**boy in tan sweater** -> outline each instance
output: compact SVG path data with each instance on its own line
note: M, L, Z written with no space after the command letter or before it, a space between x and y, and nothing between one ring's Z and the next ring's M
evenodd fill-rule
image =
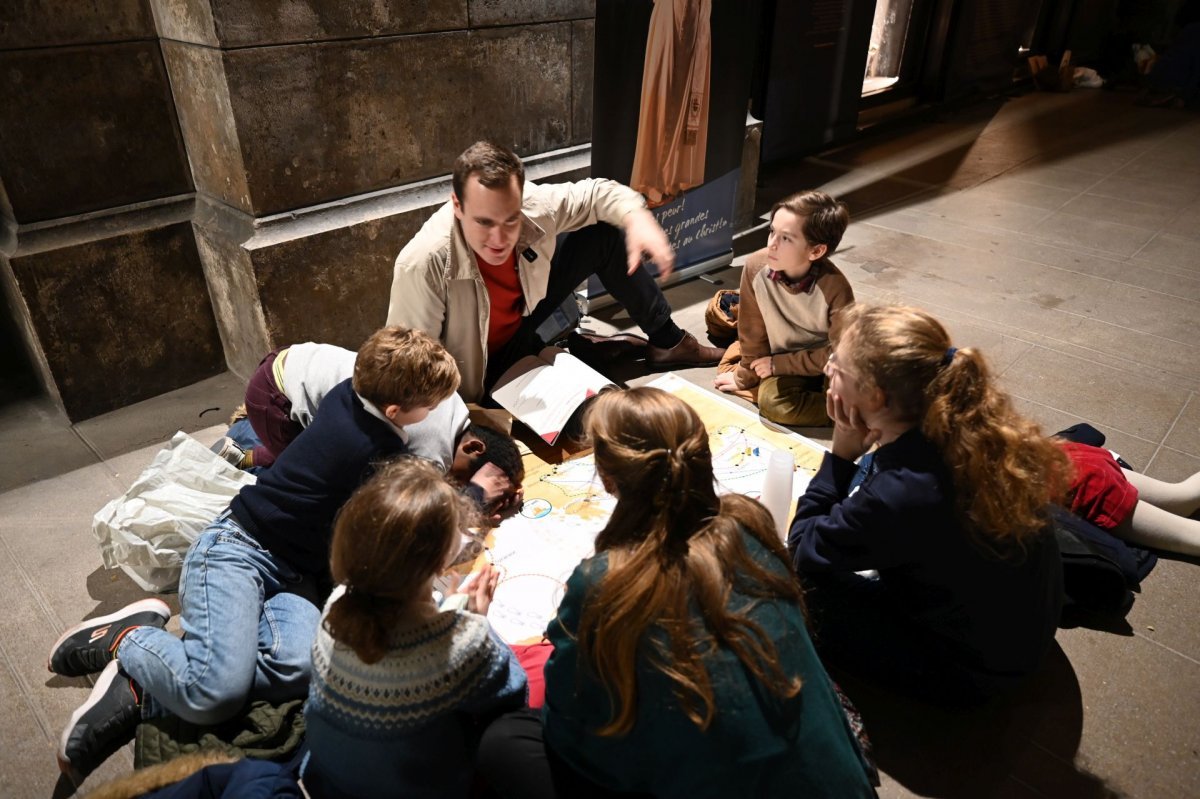
M720 364L714 387L756 401L764 418L783 424L802 426L828 426L822 370L830 354L830 334L837 322L838 312L855 301L849 281L827 257L838 247L850 219L845 205L822 191L807 191L788 197L773 206L767 247L748 256L741 278L738 323L739 341L730 346Z

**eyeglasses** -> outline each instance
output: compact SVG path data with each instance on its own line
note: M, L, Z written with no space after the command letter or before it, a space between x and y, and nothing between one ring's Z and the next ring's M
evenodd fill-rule
M825 367L823 371L827 377L832 377L832 371L836 371L845 377L849 378L857 382L858 378L853 372L842 367L837 359L836 352L831 350L826 363Z

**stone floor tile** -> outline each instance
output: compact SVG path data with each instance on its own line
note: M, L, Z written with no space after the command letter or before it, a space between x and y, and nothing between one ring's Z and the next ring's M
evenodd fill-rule
M1164 446L1159 449L1143 472L1151 477L1170 482L1179 482L1200 471L1200 455L1186 453Z
M955 346L976 348L984 355L994 375L1000 376L1034 345L1029 341L1018 338L972 322L966 322L948 319L945 314L939 314L939 319L947 329Z
M1188 274L1200 273L1200 251L1194 238L1161 232L1141 249L1131 261L1135 264L1144 262L1177 268Z
M1136 594L1134 605L1125 619L1131 632L1165 648L1167 658L1176 653L1200 664L1200 627L1196 624L1193 601L1197 586L1197 559L1163 554L1154 568L1142 583L1141 591Z
M1200 303L1200 270L1189 274L1180 274L1169 267L1165 269L1158 265L1135 259L1115 269L1117 273L1111 278L1116 282L1133 287L1146 289L1167 295ZM1106 261L1102 268L1106 273L1113 268ZM1095 262L1086 260L1082 268L1086 270ZM1200 246L1199 239L1196 246Z
M1071 146L1057 149L1039 156L1034 162L1105 176L1110 175L1136 158L1142 151L1116 145L1110 145L1093 148L1081 149Z
M129 488L132 484L151 464L156 455L167 446L173 433L159 442L105 460L106 466L123 491ZM228 431L227 419L223 418L220 422L210 427L192 430L188 434L206 447L210 447Z
M75 708L86 699L92 684L92 679L58 677L46 672L46 657L50 647L61 631L52 621L43 587L44 572L33 572L17 561L18 552L6 538L0 551L0 595L7 612L0 617L0 654L12 680L11 696L1 698L7 708L23 707L21 726L2 725L6 732L0 732L0 744L6 754L0 761L10 764L14 751L27 750L28 760L23 761L31 772L36 772L38 783L49 786L45 793L51 793L58 780L55 753L61 731ZM132 768L131 750L127 746L99 771L93 781L102 781ZM6 747L10 733L19 730L24 744ZM12 789L14 783L5 781L6 792ZM77 583L79 571L73 570ZM45 764L30 768L30 764Z
M81 509L93 514L113 497L121 493L126 487L114 478L109 467L101 463L95 463L86 467L0 493L0 529L6 530L23 519L29 518L47 521L71 520L76 518Z
M1093 420L1019 396L1013 395L1014 407L1024 416L1038 423L1045 434L1051 435L1080 423L1087 423L1098 429L1105 437L1105 446L1121 455L1128 462L1136 468L1146 468L1158 447L1157 442L1147 440L1110 427L1100 427ZM1002 376L1001 385L1005 382Z
M1061 212L1094 220L1113 222L1153 230L1159 230L1175 209L1168 210L1164 206L1096 194L1089 192L1075 198L1060 208Z
M1177 172L1168 179L1155 180L1144 178L1136 171L1136 162L1091 187L1086 191L1091 194L1163 206L1173 208L1178 208L1194 200L1200 193L1200 180L1180 180Z
M952 220L960 224L988 229L997 228L1021 233L1039 224L1051 213L1046 209L996 198L976 195L972 190L962 195L942 198L920 206L919 210L939 218Z
M1059 647L1054 648L1038 673L1027 684L1003 700L970 711L930 706L889 693L836 670L834 675L861 713L881 770L900 787L896 795L963 797L1053 796L1092 797L1103 780L1074 763L1083 726L1084 706L1072 665Z
M1077 763L1092 773L1104 775L1113 789L1124 795L1151 797L1200 795L1200 771L1196 743L1200 738L1200 713L1196 713L1196 698L1200 693L1200 663L1174 653L1141 636L1113 638L1112 634L1085 629L1061 630L1057 639L1070 660L1086 703Z
M75 429L106 459L146 446L167 441L179 429L190 432L225 422L244 398L245 381L230 371L184 388L76 424Z
M1163 442L1165 446L1200 458L1200 394L1193 393L1184 409Z
M30 696L18 688L11 668L0 669L0 708L4 709L8 723L0 725L0 781L5 797L34 797L67 796L75 790L73 784L60 774L56 762L56 753L62 729L72 710L87 697L91 685L82 680L69 701L70 707L60 718L47 718L44 724L34 722L35 710L42 710ZM125 747L95 772L87 784L92 788L132 769L132 747Z
M101 460L74 431L69 422L48 398L36 397L23 400L16 400L0 406L0 492L31 482L48 478L92 464Z
M1142 179L1169 183L1178 180L1193 182L1200 179L1200 157L1195 152L1195 142L1182 142L1176 146L1169 140L1147 152L1129 164L1121 171Z
M1162 227L1162 231L1177 236L1191 239L1197 242L1196 246L1200 249L1200 200L1189 203L1182 208L1167 222Z
M848 192L840 192L834 195L847 205L852 218L870 213L872 210L893 205L923 195L926 187L913 182L887 177L881 177Z
M1048 336L1055 341L1054 349L1089 359L1105 367L1115 368L1131 374L1161 379L1168 383L1189 389L1200 387L1200 362L1196 356L1200 351L1200 346L1180 343L1173 339L1155 334L1131 329L1106 320L1083 318L1079 325L1063 331L1061 336Z
M1007 173L1006 176L1025 182L1049 187L1055 189L1083 192L1089 190L1104 179L1093 173L1056 166L1036 163L1019 166Z
M959 255L968 263L980 257L979 252L1010 257L1033 263L1061 266L1071 271L1078 271L1081 264L1094 261L1110 264L1111 275L1119 273L1121 262L1104 256L1083 256L1077 251L1056 243L1040 240L998 229L989 230L964 224L948 219L937 219L911 208L891 211L871 218L866 231L850 229L856 235L882 236L881 231L891 231L956 245L965 248Z
M970 194L977 197L989 197L1047 210L1057 210L1074 198L1079 196L1079 192L1070 189L1047 186L1028 182L1005 174L969 189Z
M1005 375L1005 386L1014 394L1051 407L1068 410L1090 420L1098 428L1109 426L1147 440L1158 441L1163 438L1189 396L1189 392L1111 370L1104 370L1095 363L1054 352L1041 346L1030 348ZM1138 397L1136 404L1128 402L1130 397Z
M1135 255L1154 235L1154 231L1128 225L1118 224L1056 212L1029 230L1030 235L1080 249L1097 251L1114 256L1125 257Z

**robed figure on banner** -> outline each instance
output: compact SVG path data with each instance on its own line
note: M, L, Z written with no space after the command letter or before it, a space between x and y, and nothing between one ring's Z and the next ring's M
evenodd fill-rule
M640 104L640 114L634 162L629 185L646 196L651 207L664 204L688 189L704 184L710 98L711 34L710 22L711 0L655 0L648 31Z

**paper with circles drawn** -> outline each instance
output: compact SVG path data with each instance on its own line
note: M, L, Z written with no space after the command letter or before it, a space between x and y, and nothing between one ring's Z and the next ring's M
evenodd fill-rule
M526 459L525 502L520 512L502 522L490 535L490 556L502 573L488 617L498 634L511 644L539 640L556 611L567 580L580 561L593 554L594 538L604 527L616 501L604 491L596 474L593 459L590 454L559 464L546 464L529 455ZM755 413L695 386L674 375L664 375L648 385L671 392L693 406L709 430L715 477L720 491L759 497L771 453L779 447L791 450L797 466L793 482L793 497L800 497L825 454L823 447L800 435L766 427Z

